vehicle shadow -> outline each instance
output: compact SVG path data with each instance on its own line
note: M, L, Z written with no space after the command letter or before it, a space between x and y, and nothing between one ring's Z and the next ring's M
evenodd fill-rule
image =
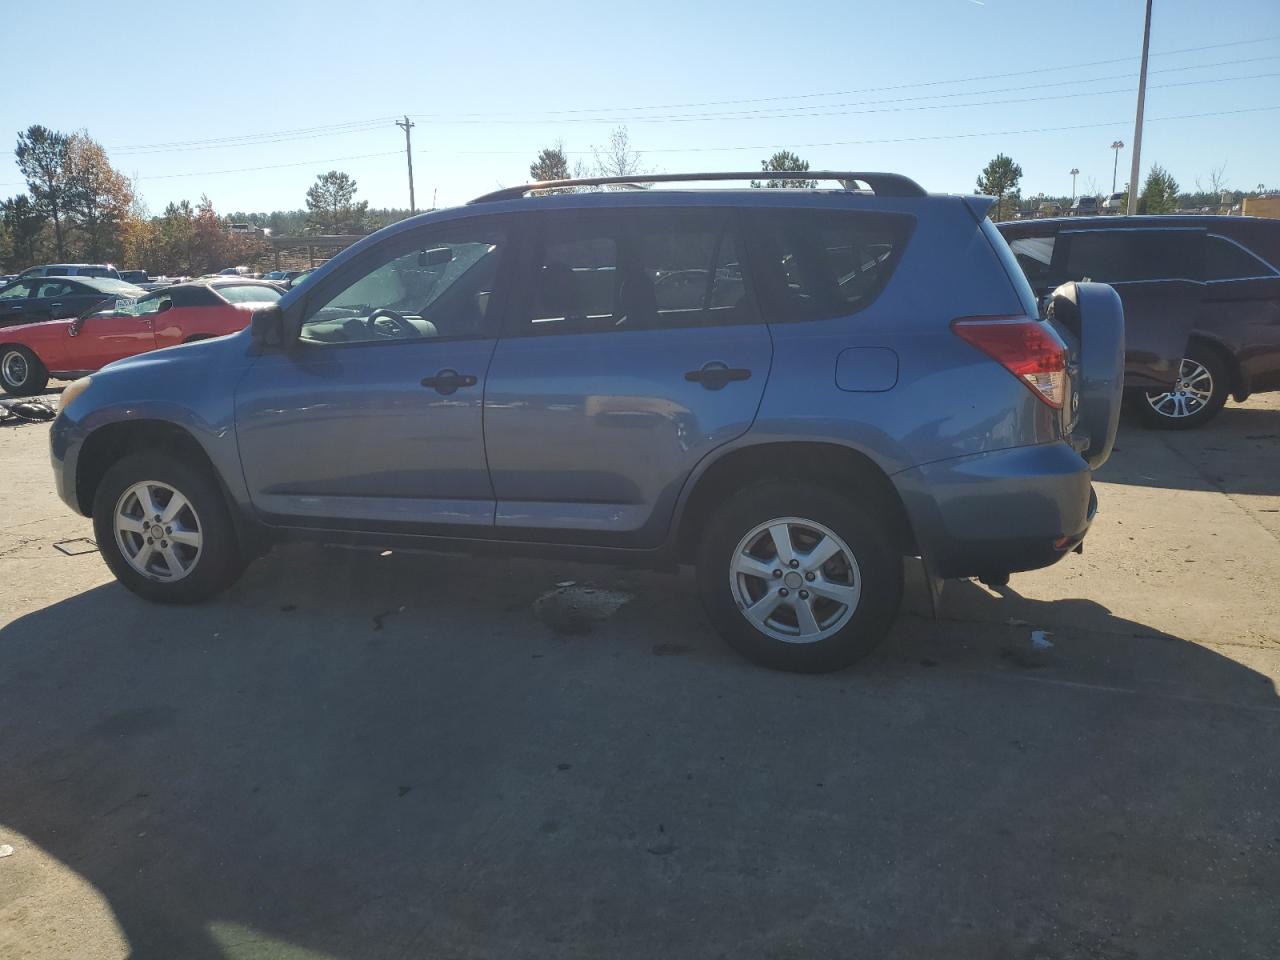
M1280 473L1273 468L1280 456L1280 410L1227 405L1206 427L1184 431L1150 429L1129 412L1124 416L1113 456L1096 475L1099 481L1169 489L1219 489L1232 494L1280 496Z
M1005 601L968 582L950 585L944 621L905 615L882 650L851 672L815 677L771 673L740 662L708 630L687 578L527 561L363 554L296 546L265 557L223 600L193 609L150 606L109 584L19 618L0 631L0 722L6 753L0 818L92 883L109 902L137 957L312 956L359 959L410 956L834 956L850 950L876 956L1156 956L1218 948L1236 956L1264 956L1280 933L1272 824L1280 785L1280 712L1268 678L1208 649L1116 617L1083 599L1042 604L1020 597L1018 623L1006 624ZM534 612L573 587L629 597L615 613L585 626ZM1025 622L1057 623L1051 649L1031 645Z

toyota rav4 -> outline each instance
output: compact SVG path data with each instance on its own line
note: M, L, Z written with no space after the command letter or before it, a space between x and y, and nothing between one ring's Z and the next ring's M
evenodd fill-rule
M1097 507L1090 478L1112 449L1120 402L1124 325L1118 296L1106 285L1070 283L1051 296L1045 314L988 213L989 198L929 195L910 179L889 173L804 173L841 189L667 189L668 183L750 179L751 174L653 175L646 190L627 189L614 177L507 188L461 207L413 217L365 238L322 266L238 334L121 360L68 387L50 437L60 496L93 522L106 563L127 588L155 601L199 602L228 587L272 541L296 537L432 549L534 553L665 567L693 563L707 616L735 649L763 665L808 672L841 668L867 653L891 628L903 590L904 556L921 556L931 579L976 576L992 582L1055 562L1082 542Z

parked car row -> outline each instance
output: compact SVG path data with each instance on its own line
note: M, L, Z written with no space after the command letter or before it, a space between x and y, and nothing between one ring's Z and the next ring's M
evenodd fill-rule
M133 295L115 297L108 307L100 303L83 315L68 319L40 322L0 330L0 385L10 395L27 396L44 392L50 379L72 380L114 361L156 349L236 332L248 325L253 308L277 301L285 290L276 284L238 278L226 278L213 281L179 284L149 293L133 288ZM43 283L71 283L60 278ZM117 284L121 281L97 280L92 282Z

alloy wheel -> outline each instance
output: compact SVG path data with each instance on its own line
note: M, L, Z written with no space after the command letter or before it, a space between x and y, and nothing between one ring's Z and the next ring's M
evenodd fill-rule
M847 543L822 523L795 517L784 517L758 524L740 540L731 558L729 574L731 592L743 616L760 632L787 643L815 643L837 633L849 620L858 606L861 590L861 577L856 558Z
M174 582L182 579L192 572L200 558L203 544L203 535L199 517L187 497L171 485L157 481L141 481L127 488L118 500L113 516L113 525L117 545L125 559L136 571L153 580L164 582Z
M1211 400L1215 386L1211 372L1202 364L1190 358L1185 358L1181 361L1177 381L1171 390L1163 392L1146 392L1145 400L1157 414L1172 419L1182 419L1194 415L1204 409Z

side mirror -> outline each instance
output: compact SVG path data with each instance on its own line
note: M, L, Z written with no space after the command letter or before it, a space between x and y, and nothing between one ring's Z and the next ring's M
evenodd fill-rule
M273 304L253 311L251 322L251 338L256 345L264 347L279 347L285 344L284 322L284 313L278 304Z
M172 308L173 304L171 299L163 299L157 307L156 313L162 313L167 311Z

